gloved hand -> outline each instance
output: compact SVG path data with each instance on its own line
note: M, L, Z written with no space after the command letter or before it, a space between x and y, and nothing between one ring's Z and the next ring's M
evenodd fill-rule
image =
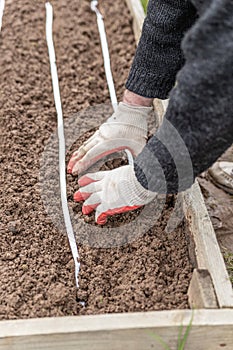
M156 193L146 190L138 181L135 175L133 165L127 165L113 170L87 174L80 178L79 183L80 187L79 191L74 194L74 200L78 202L85 200L82 209L83 214L88 214L95 210L96 210L95 219L96 222L101 225L105 224L108 216L125 212L136 209L152 201L155 197Z
M101 158L109 154L125 149L129 149L134 156L138 155L146 144L148 127L147 129L147 117L153 107L142 107L134 106L121 102L112 116L103 124L99 128L77 151L73 153L68 165L68 173L75 175L82 172Z

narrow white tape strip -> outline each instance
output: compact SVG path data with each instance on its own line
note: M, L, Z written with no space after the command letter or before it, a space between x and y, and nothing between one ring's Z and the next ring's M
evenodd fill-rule
M48 2L45 4L46 8L46 36L47 42L50 61L52 81L54 96L55 104L57 112L58 127L59 149L59 159L60 181L61 200L65 224L69 241L70 246L72 253L75 265L75 276L77 288L79 287L78 280L78 276L80 268L79 257L78 251L70 217L67 200L66 181L65 146L64 128L63 119L62 109L59 86L58 76L57 72L55 52L53 42L52 30L53 26L53 9L51 4Z
M0 0L0 30L1 32L2 25L2 21L5 5L5 0Z
M105 27L103 17L97 7L98 5L98 1L96 0L92 0L91 3L91 10L96 13L97 19L98 28L99 30L102 49L104 61L105 71L107 81L109 89L111 101L114 111L116 110L118 104L116 94L114 83L112 75L110 58ZM129 164L133 166L133 157L130 151L126 149L125 151L127 155Z
M114 110L116 110L118 104L112 75L111 69L111 65L109 52L106 34L105 27L102 14L99 11L97 7L98 3L98 1L97 0L93 0L92 2L91 0L91 9L96 13L99 32L101 41L102 52L103 54L106 77L109 89L111 101Z

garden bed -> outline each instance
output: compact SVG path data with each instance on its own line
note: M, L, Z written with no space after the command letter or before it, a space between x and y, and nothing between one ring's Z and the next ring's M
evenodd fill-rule
M167 218L173 210L174 200L168 197L161 219L144 234L133 240L118 243L110 248L97 248L99 240L94 239L89 245L90 233L96 229L92 216L86 220L81 214L79 206L72 201L72 194L77 185L77 180L68 175L68 198L80 252L81 264L80 291L76 294L73 263L62 223L57 183L58 171L51 161L57 158L56 150L50 146L56 144L56 114L54 106L45 35L45 4L26 1L7 2L4 16L0 47L1 105L0 113L1 149L1 204L0 213L1 247L0 318L4 320L38 317L122 312L121 315L106 315L10 321L1 321L0 349L34 349L36 341L42 348L93 349L119 349L124 346L131 350L156 347L157 341L148 332L154 331L168 341L173 349L180 324L188 325L192 312L189 310L125 313L129 311L162 310L188 307L188 289L193 267L207 271L210 278L207 284L207 290L213 290L215 306L233 307L232 295L226 282L226 275L205 207L197 183L184 197L185 222L170 233L165 230ZM82 137L110 114L108 93L95 17L89 8L89 1L77 2L53 1L55 14L54 33L59 78L67 134L70 128L80 127ZM117 0L112 3L101 1L101 9L105 17L114 77L119 99L122 94L135 47L132 29L132 19L123 2ZM214 343L212 349L231 348L233 339L229 336L232 325L232 310L195 311L192 331L190 335L192 349L203 349ZM196 268L193 276L200 282L200 295L195 294L196 290L192 279L189 290L189 302L202 300L202 307L208 307L199 272ZM125 226L125 222L132 224L140 212L109 220L108 227L118 232ZM81 227L88 227L88 239L77 223L82 222ZM72 134L67 142L71 152L74 142ZM89 122L96 108L95 123ZM205 337L201 343L205 347L198 347L200 336ZM140 28L133 23L139 34ZM56 201L58 209L53 212ZM89 107L104 104L99 108ZM80 301L86 302L84 308ZM127 1L132 7L134 2Z
M80 238L86 228L88 234L94 236L94 225L93 220L83 228L82 223L87 221L81 213L81 206L73 203L73 193L78 188L76 179L68 175L69 189L69 202L74 212L73 221L79 247L81 267L80 280L80 288L77 298L73 275L73 263L62 223L57 228L52 216L47 215L44 205L48 204L49 198L45 197L44 204L40 197L47 190L54 202L54 208L59 207L59 176L55 166L57 158L46 158L45 145L49 142L49 137L56 129L56 114L54 106L47 50L45 39L45 13L44 4L25 1L18 1L6 5L2 35L0 60L1 72L1 172L2 176L1 197L2 202L1 211L1 299L0 318L6 319L132 311L183 308L188 308L187 291L191 277L192 267L188 256L187 239L182 225L170 234L165 232L166 223L172 210L173 198L167 200L166 209L157 223L151 216L151 228L146 232L142 231L138 239L134 239L129 244L115 241L115 248L102 248L101 233L94 237L99 249ZM105 108L100 107L101 117L94 115L87 111L83 120L78 112L75 126L69 122L70 128L90 129L94 118L96 126L111 114L108 91L105 78L99 37L95 16L90 10L88 1L79 3L73 1L67 6L65 1L54 1L54 36L61 93L65 118L72 120L74 114L91 105L106 103ZM122 1L118 0L111 4L102 1L101 9L105 16L106 27L109 40L113 71L118 97L121 98L135 47L130 15ZM135 214L127 214L109 220L107 227L113 227L119 237L118 226L125 231L124 224L134 220ZM45 158L45 175L41 174L41 160ZM85 301L85 308L78 302ZM61 211L57 210L57 214L62 217ZM56 155L57 145L52 153ZM81 227L75 224L81 221Z

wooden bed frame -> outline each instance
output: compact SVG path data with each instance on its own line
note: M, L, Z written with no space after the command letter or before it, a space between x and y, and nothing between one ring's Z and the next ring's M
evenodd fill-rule
M187 350L233 350L233 291L224 262L198 183L196 182L191 189L183 194L183 207L187 225L194 245L193 249L197 266L193 274L188 293L190 306L194 307L194 311L188 310L156 311L152 312L108 314L93 316L81 316L4 321L0 321L0 350L30 350L41 349L56 350L60 349L65 350L135 350L164 349L157 339L158 335L169 345L172 350L176 350L180 325L188 326L193 313L193 321L187 344ZM138 41L145 15L140 0L126 0L133 18L133 26L136 40ZM157 111L162 119L167 103L157 100L155 103Z

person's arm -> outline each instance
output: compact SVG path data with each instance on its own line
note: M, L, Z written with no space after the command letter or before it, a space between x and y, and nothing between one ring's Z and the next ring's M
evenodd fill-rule
M232 144L233 138L233 19L233 2L226 0L213 0L208 8L203 6L200 18L192 29L187 33L182 46L186 61L177 78L177 84L172 92L166 116L162 125L154 136L150 140L136 159L134 167L130 165L109 171L95 174L86 174L80 181L80 189L76 196L76 201L85 200L83 207L84 213L96 210L96 221L101 224L105 223L108 216L133 209L147 203L158 193L176 193L184 190L192 185L194 177L210 166L226 148Z
M177 85L172 91L168 108L163 125L147 144L141 153L136 159L135 164L136 177L142 185L152 191L159 192L162 180L157 177L157 172L162 166L167 182L168 192L173 193L184 190L191 186L193 181L187 169L190 165L188 153L193 167L193 178L208 168L233 142L233 15L233 2L226 0L213 0L208 7L202 9L200 18L187 34L183 41L182 47L186 61L177 78ZM175 137L176 131L179 136Z
M116 112L97 130L95 134L82 145L72 156L68 165L68 172L75 175L84 171L91 165L104 156L120 149L129 149L134 155L138 155L146 143L147 135L147 122L146 118L150 111L150 107L154 97L166 98L168 93L174 84L176 74L182 65L184 61L180 46L184 33L194 21L195 17L195 10L188 0L178 0L174 1L164 0L151 0L149 4L148 12L143 29L142 35L127 84L128 89L124 92L123 103L119 105ZM140 133L140 140L138 136Z
M190 0L149 0L147 15L143 26L142 33L136 53L126 85L127 89L143 97L166 99L170 91L175 83L176 75L184 63L184 57L181 48L181 42L185 33L192 25L197 18L196 11Z

